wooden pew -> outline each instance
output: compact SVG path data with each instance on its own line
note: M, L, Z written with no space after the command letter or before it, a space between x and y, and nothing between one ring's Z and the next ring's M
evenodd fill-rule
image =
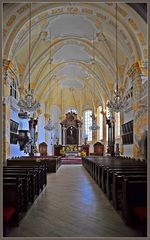
M27 173L31 175L32 178L34 175L34 182L33 180L35 187L34 185L35 190L34 188L35 195L39 195L40 191L41 190L43 189L43 185L44 185L42 173L41 171L43 171L37 166L38 167L34 166L35 167L28 166L24 166L26 167L22 166L14 165L12 166L3 167L4 170L15 172L29 172Z
M102 168L101 171L101 186L104 192L106 192L106 185L107 173L108 169L113 168L115 168L119 170L119 169L123 169L127 168L128 169L137 168L141 169L139 168L143 168L147 169L146 168L145 164L141 163L137 163L136 161L129 161L131 160L126 161L122 161L118 160L120 161L116 160L118 161L112 162L114 163L110 162L109 165L104 165L100 168Z
M87 157L82 159L82 163L83 165L87 170L91 176L103 190L105 192L106 190L105 185L107 168L112 167L120 168L123 166L128 166L132 167L133 166L142 167L146 166L146 164L142 162L138 162L133 159L120 157L114 158L116 157L97 157L93 156L91 157Z
M18 166L23 167L21 166L26 167L37 167L42 170L39 169L38 177L40 182L39 185L40 183L39 191L43 189L43 183L45 187L47 183L47 165L46 161L38 159L39 160L33 160L27 159L29 160L23 159L17 159L19 158L12 160L7 160L7 166ZM41 177L40 175L40 171L41 171Z
M144 236L146 235L145 231L146 227L146 211L147 205L139 202L134 201L131 209L130 203L131 197L127 198L129 191L129 196L133 194L133 199L135 194L135 198L138 198L138 194L140 195L144 193L141 191L141 187L139 184L139 192L138 189L138 183L141 182L147 183L147 163L144 161L138 161L129 157L105 157L95 158L94 156L88 157L82 158L82 163L84 167L96 182L103 190L107 195L109 199L113 199L113 203L117 211L119 208L123 212L122 214L127 222L131 221L132 217L131 216L131 211L135 219L140 221L143 225L144 232ZM128 179L129 184L134 178L134 184L127 185L126 201L124 195L123 197L124 191L123 186L124 178ZM134 190L134 185L136 186ZM127 205L129 201L129 206Z
M15 214L16 209L13 207L4 207L3 210L3 236L6 237L6 228L9 223L13 221L12 220Z
M12 182L4 182L3 185L3 208L14 208L15 210L14 219L14 223L18 224L22 216L23 212L23 192L22 179L18 177L16 177L16 180Z
M15 160L21 160L34 161L38 161L36 162L41 161L42 163L42 161L46 162L47 166L47 171L48 173L52 172L56 172L59 168L61 165L61 157L57 156L35 156L33 157L17 157L12 159Z
M104 187L108 198L111 200L112 198L112 190L113 176L114 172L121 170L121 171L125 171L125 170L129 171L138 170L136 171L141 170L143 171L144 169L146 172L147 168L146 167L142 167L137 165L133 166L122 166L119 168L113 167L115 168L110 167L109 169L109 167L107 168L106 177L106 182L104 183L105 185Z
M121 209L121 206L120 206L123 193L122 182L123 182L123 178L124 176L128 177L126 176L131 176L131 177L135 175L136 177L137 175L137 179L140 179L141 176L144 176L144 179L147 179L147 176L146 171L141 171L143 170L139 171L135 170L134 172L134 170L128 171L119 171L121 170L114 172L113 177L112 192L112 196L113 204L116 210L117 209Z
M145 180L140 179L135 181L134 178L135 177L131 178L124 177L123 182L123 189L122 208L122 215L124 219L125 223L129 225L137 223L139 220L135 212L135 209L140 208L147 209L147 181ZM144 220L143 224L146 224L147 220L147 215L146 215Z
M24 166L26 167L22 166L15 165L11 166L8 166L4 168L4 169L8 171L17 172L17 171L20 172L25 171L29 173L30 175L31 173L31 177L35 179L33 179L34 185L35 190L34 188L35 195L39 195L40 191L43 189L44 181L42 170L41 168L37 166L38 167L34 166L33 167L29 166Z
M3 172L4 176L20 176L25 178L25 181L24 179L26 186L25 188L24 186L25 192L25 193L27 192L27 196L25 195L27 199L29 199L29 201L33 202L37 196L38 195L36 183L36 177L35 173L28 171L24 169L20 170L20 169L17 170L13 169L9 170L11 169L4 169ZM26 189L27 187L27 190ZM29 198L28 197L29 195Z
M6 227L8 223L12 221L14 223L18 225L20 223L19 222L40 192L47 183L47 165L45 161L25 160L26 159L22 160L9 160L7 161L8 165L3 167L3 202L4 219L3 217L4 226L3 231L4 229L4 235L6 235Z
M31 196L30 198L30 196L31 194L29 189L30 181L29 177L26 175L23 176L14 174L13 175L9 173L7 174L4 173L3 176L3 183L12 183L16 182L17 177L18 177L22 180L23 190L23 211L27 211L28 206L29 206Z

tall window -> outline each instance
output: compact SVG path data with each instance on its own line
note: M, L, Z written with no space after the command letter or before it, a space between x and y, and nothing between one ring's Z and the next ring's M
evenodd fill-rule
M92 110L88 110L84 112L84 132L87 136L88 134L88 141L92 141L92 130L89 129L89 128L92 124L92 120L91 116L92 114Z
M102 106L99 106L97 109L97 123L99 127L100 125L100 129L98 131L98 135L97 138L98 136L98 141L103 139L103 114L101 113L102 109Z
M116 113L115 114L115 137L118 138L120 137L120 112Z
M16 99L18 99L17 85L16 81L13 79L11 79L10 88L10 96L12 96Z
M106 117L109 118L110 116L110 111L108 107L106 107ZM108 141L108 124L106 124L106 141Z

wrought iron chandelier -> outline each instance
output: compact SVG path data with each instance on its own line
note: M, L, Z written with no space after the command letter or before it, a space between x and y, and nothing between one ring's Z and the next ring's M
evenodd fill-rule
M45 130L50 131L54 130L55 128L55 127L50 117L49 118L44 128ZM51 64L52 60L51 55L51 32L50 35L50 51L49 64L50 68L49 66L49 94L50 92L50 83L51 77L50 79L51 75Z
M94 112L91 116L92 120L92 126L89 127L89 130L95 131L101 128L100 127L100 126L97 125L96 120L96 119ZM93 68L93 72L95 72L95 59L94 44L94 31L93 34L93 57L92 62ZM94 93L95 91L95 78L94 80Z
M50 117L49 118L47 122L47 123L44 128L45 128L45 130L51 131L55 129L55 127Z
M34 91L35 90L31 89L30 83L31 73L30 74L31 68L31 2L30 4L30 11L29 28L29 82L28 89L25 90L25 97L20 99L18 103L19 108L20 106L21 111L34 112L40 107L40 103L34 98Z
M117 9L118 7L116 2L116 90L115 88L113 99L107 102L107 107L113 112L121 112L127 105L127 101L126 97L123 98L121 93L119 92L118 81L118 52L117 54L118 45L117 47L118 42L117 25Z

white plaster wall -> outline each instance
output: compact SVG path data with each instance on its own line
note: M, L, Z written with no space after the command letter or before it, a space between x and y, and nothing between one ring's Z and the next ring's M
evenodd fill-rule
M53 148L54 142L54 130L53 130L49 132L48 133L48 155L54 155L54 146Z
M124 152L123 156L124 154L124 156L133 157L133 144L129 144L131 145L123 145Z
M123 123L129 122L129 121L133 120L133 110L126 112L123 113Z
M44 114L41 114L38 119L38 124L37 128L38 134L38 138L37 140L38 146L41 142L45 142L45 128L44 130L45 123L45 119Z
M94 152L94 149L93 144L89 144L89 152L92 153Z

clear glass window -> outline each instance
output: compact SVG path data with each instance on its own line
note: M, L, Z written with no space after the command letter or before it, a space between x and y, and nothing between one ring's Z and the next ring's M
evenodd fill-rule
M120 137L120 112L116 113L115 114L115 136L116 138Z
M99 127L100 125L100 129L98 129L98 134L97 136L98 140L97 138L98 141L103 140L103 114L101 113L102 109L102 106L99 106L97 109L97 123Z
M92 130L89 129L89 128L92 124L92 120L91 116L92 114L92 110L88 110L84 112L84 134L88 135L88 141L92 141Z
M13 79L12 78L10 85L10 96L12 96L16 99L18 99L18 94L16 81Z

